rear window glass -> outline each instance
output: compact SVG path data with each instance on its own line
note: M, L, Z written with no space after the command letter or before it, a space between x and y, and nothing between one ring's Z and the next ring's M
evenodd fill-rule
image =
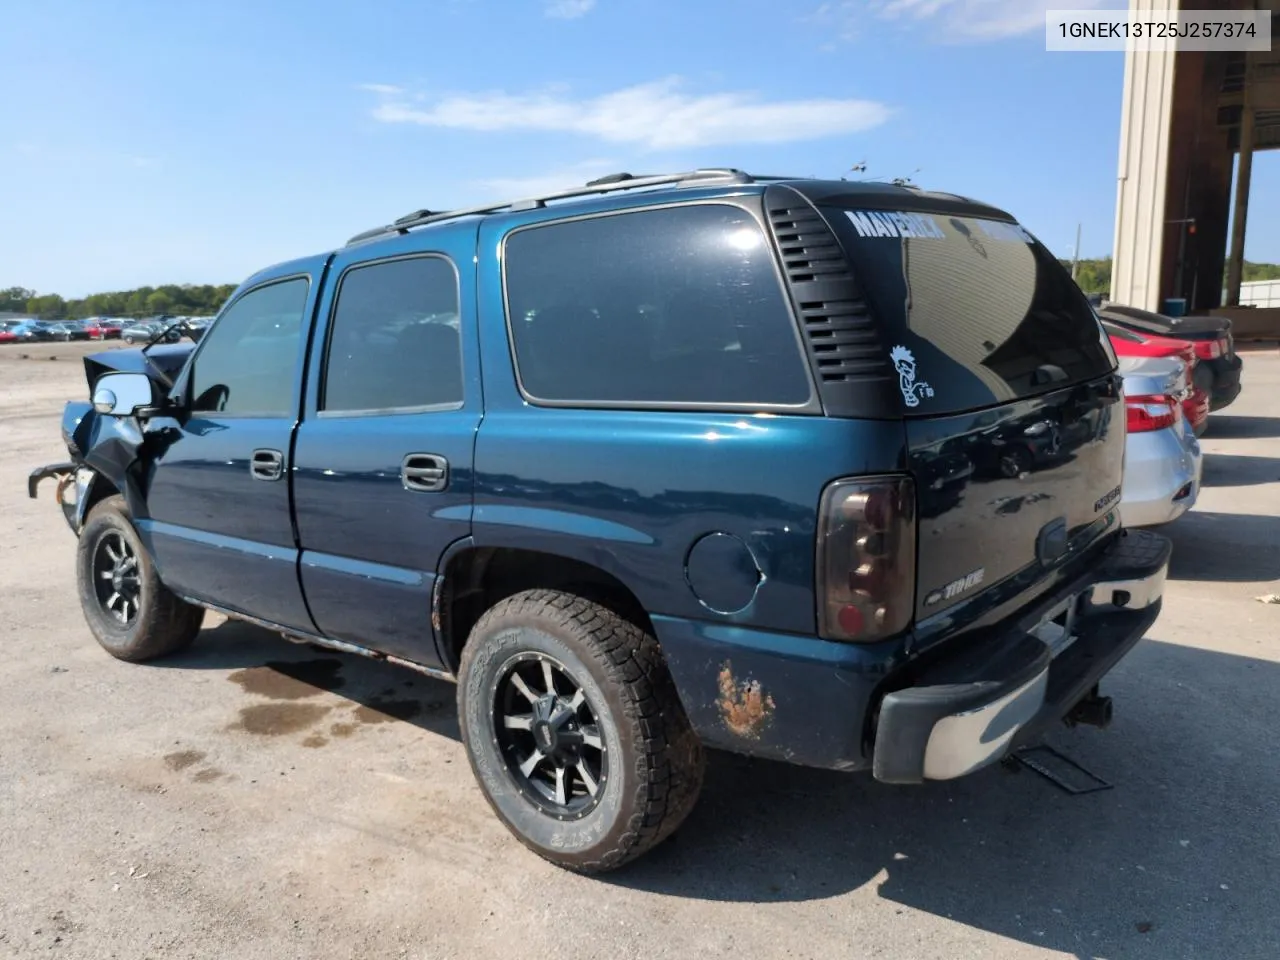
M1111 350L1093 310L1064 267L1022 227L1013 223L940 213L826 209L849 254L868 303L884 327L908 411L925 415L978 408L1031 396L1107 374L1114 368Z
M549 224L516 232L505 243L505 275L510 327L521 384L529 397L550 402L593 404L805 405L811 397L811 383L794 322L784 296L770 247L757 221L739 208L718 204L693 204Z

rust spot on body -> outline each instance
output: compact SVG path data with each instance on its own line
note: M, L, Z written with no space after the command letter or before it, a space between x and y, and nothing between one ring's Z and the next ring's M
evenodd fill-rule
M776 707L772 697L765 694L759 682L754 680L736 681L733 675L730 663L726 660L719 674L719 686L720 696L717 703L728 730L737 736L754 739L758 739Z

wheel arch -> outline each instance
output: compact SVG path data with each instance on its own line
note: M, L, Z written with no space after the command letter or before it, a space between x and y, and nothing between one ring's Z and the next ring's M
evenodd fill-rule
M433 618L440 640L440 656L447 670L457 673L463 648L474 624L486 610L507 597L528 589L552 589L574 594L598 603L653 635L653 626L648 613L634 591L615 575L589 562L560 554L522 548L478 546L468 539L455 544L443 559L433 607Z

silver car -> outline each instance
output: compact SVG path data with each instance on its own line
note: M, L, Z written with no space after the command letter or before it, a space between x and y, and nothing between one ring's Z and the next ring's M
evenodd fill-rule
M1120 358L1119 366L1126 401L1127 433L1120 519L1125 527L1153 526L1175 520L1194 505L1199 493L1202 470L1202 455L1198 441L1182 413L1182 401L1188 395L1189 382L1186 364L1175 358L1133 358Z

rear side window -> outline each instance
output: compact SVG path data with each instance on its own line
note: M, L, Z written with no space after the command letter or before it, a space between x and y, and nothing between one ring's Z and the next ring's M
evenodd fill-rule
M513 233L505 245L505 279L509 320L519 378L525 393L536 400L570 404L777 405L802 406L811 399L811 380L769 246L758 223L744 211L724 204L692 204L538 226Z
M320 410L330 413L406 409L462 404L463 386L457 275L451 262L439 257L421 257L370 264L348 270L341 280L332 320Z
M1105 375L1115 368L1108 342L1087 299L1057 260L1022 227L1013 223L948 214L826 208L825 212L846 247L869 305L884 328L907 410L924 415L978 408L1038 394Z

